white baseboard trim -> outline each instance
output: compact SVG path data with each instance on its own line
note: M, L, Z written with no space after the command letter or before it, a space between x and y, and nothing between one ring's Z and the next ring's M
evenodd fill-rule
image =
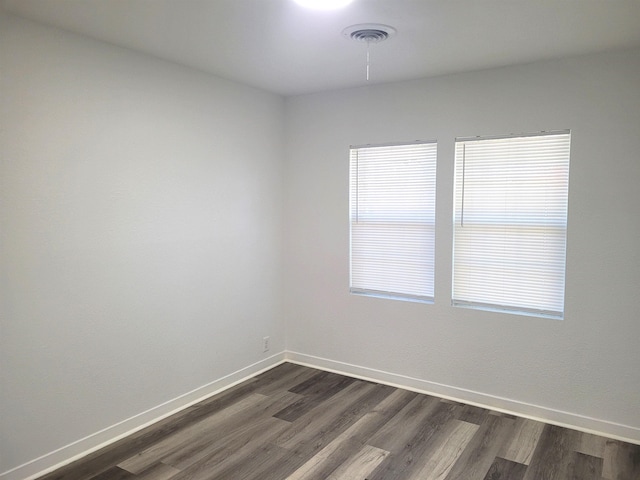
M81 458L184 409L276 366L284 362L286 356L285 352L281 352L209 383L150 409L60 448L0 474L0 480L32 480Z
M0 480L33 480L109 445L148 426L282 363L288 362L328 371L451 400L564 427L595 434L640 445L640 428L633 427L540 406L402 375L295 352L285 351L248 366L212 382L65 446L0 474Z
M509 414L563 427L581 431L640 445L640 428L625 425L531 404L456 387L383 371L295 352L287 351L285 357L288 362L341 374L352 377L405 389Z

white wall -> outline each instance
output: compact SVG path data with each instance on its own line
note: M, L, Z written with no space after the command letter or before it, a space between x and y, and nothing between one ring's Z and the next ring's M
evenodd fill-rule
M640 284L638 241L640 234L640 51L596 55L405 83L291 98L287 100L114 47L0 14L0 473L30 461L32 469L73 452L67 445L186 393L269 359L269 354L287 349L291 358L400 381L479 402L545 414L571 420L592 417L601 429L640 440L640 325L636 300ZM457 136L525 132L572 128L572 144L566 314L562 321L450 308L453 139ZM348 145L411 140L439 140L436 302L431 306L348 295ZM271 352L263 355L261 338L271 335ZM20 478L29 468L17 469L1 478ZM283 325L281 273L285 279ZM61 447L62 453L37 460Z
M284 349L281 290L283 102L281 98L108 45L0 14L0 135L0 284L1 300L0 391L1 473L260 361ZM262 336L271 335L271 352L262 353Z
M293 358L349 372L405 383L457 397L599 430L640 441L640 309L638 305L640 279L640 51L632 50L416 81L297 97L287 99L286 233L285 238L285 313L287 320L287 347ZM560 321L450 307L452 248L453 150L455 137L568 129L572 132L565 320ZM348 145L405 141L438 139L436 266L436 301L429 305L349 295Z

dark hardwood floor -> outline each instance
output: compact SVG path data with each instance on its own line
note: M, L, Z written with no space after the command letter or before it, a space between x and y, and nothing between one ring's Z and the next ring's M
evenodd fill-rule
M377 480L421 479L435 480L640 480L640 446L596 436L433 397L292 364L286 363L182 411L59 470L44 476L41 480L198 480L223 479L300 480L304 479Z

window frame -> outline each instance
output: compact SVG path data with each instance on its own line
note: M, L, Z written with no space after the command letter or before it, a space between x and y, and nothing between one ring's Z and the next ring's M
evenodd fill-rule
M459 137L455 139L454 162L452 279L451 302L452 306L558 319L564 319L568 220L569 210L568 206L571 130L545 132L477 137ZM505 202L504 211L522 209L520 216L502 216L511 222L501 224L496 222L502 217L494 211L486 214L484 224L478 219L482 217L477 204L465 205L465 190L472 181L465 172L464 147L479 142L518 141L536 143L535 137L548 137L544 140L565 142L554 160L558 163L552 163L552 155L541 147L537 151L537 161L529 161L524 155L536 153L524 148L513 156L524 164L538 165L539 170L531 169L532 175L527 186L527 175L517 172L519 165L508 165L515 173L510 178L519 189L511 187L511 192L502 192L496 187L487 188L485 195L490 197L499 192L511 199L513 203ZM545 299L543 281L531 280L531 291L524 292L527 281L515 276L515 272L526 269L526 260L532 261L549 258L547 262L535 263L536 270L531 272L532 279L539 274L542 279L547 269L550 273L548 278L553 279L553 296ZM554 202L552 214L522 207L516 200L524 198L524 192L531 191L531 203L539 202L535 188L549 192L549 203ZM475 234L476 249L469 248L473 241L463 237L473 237L469 230L474 228L481 232L484 225L485 231L503 229L502 243L490 244L491 233ZM499 250L494 245L504 245L501 261L490 264L485 260ZM467 225L467 232L463 233L465 212L474 212L472 226ZM542 174L545 162L558 167L557 174ZM544 246L539 250L552 253L554 257L533 256L541 242ZM481 260L474 259L474 255L479 258L484 247L490 253ZM520 294L522 303L518 305L512 299L515 292ZM487 157L486 164L495 168L496 159ZM482 279L484 286L479 286L482 271L491 272ZM530 256L516 257L514 253L529 252ZM495 201L487 200L486 204L495 210ZM547 176L550 180L547 188L541 180ZM460 281L461 270L465 270L467 277ZM487 301L478 301L483 291ZM509 299L505 302L494 302L496 298ZM460 146L462 146L464 161L460 159ZM466 265L458 256L468 257ZM500 287L499 272L504 276ZM521 282L522 286L518 292L517 286ZM481 184L481 180L475 179L476 184ZM493 181L499 185L501 179ZM488 154L484 152L476 157ZM501 287L504 293L498 293ZM497 259L501 254L495 253Z
M355 145L349 146L349 268L349 290L351 294L415 302L433 303L435 294L435 232L436 226L435 217L437 158L437 140L425 141L402 142L379 144ZM422 180L429 189L419 197L427 210L417 213L410 209L420 208L420 204L408 206L410 211L401 209L404 202L399 201L397 205L376 205L377 202L370 202L368 211L369 219L362 221L360 199L362 184L359 174L362 160L359 155L366 152L375 155L375 151L395 151L390 156L399 155L402 150L410 151L414 149L424 151L423 165L417 164L417 168L422 168L425 176ZM422 291L413 290L409 287L404 291L396 291L401 288L374 288L382 284L389 285L394 278L368 283L363 279L367 274L361 274L360 269L366 269L367 263L359 258L360 252L354 252L354 248L359 249L361 245L360 238L356 239L360 234L356 225L369 226L377 225L386 230L391 239L406 227L406 238L410 237L410 230L414 230L414 238L427 242L429 250L422 258L421 266L426 266L427 271L417 271L420 267L413 264L405 265L406 278L414 271L415 275L430 278L422 287ZM405 191L410 192L409 197L415 193L415 185L407 185ZM386 267L376 265L369 268L373 270L380 269L382 275ZM391 194L389 203L393 204L397 200ZM381 264L387 261L392 264L391 259L380 259ZM399 174L394 180L401 181L403 177ZM425 225L426 229L422 231L419 227ZM428 239L424 239L419 235L427 235ZM377 245L371 245L375 252ZM394 272L399 276L403 273ZM370 190L367 195L371 196Z

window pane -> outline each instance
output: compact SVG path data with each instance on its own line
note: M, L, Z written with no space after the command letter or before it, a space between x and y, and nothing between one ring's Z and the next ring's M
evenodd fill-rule
M354 147L350 151L351 186L350 195L351 252L351 293L358 293L421 300L433 300L436 149L436 143L415 143L404 145Z
M518 137L456 140L455 226L454 232L453 305L500 309L521 313L533 313L561 318L564 310L564 291L570 132Z

